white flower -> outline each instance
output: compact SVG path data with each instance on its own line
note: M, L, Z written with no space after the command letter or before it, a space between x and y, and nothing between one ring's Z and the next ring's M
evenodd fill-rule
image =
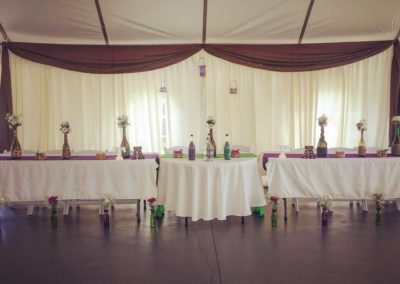
M210 126L208 127L212 127L216 124L216 120L212 117L214 116L209 115L211 116L208 116L206 123Z
M123 114L124 115L119 115L121 116L117 117L118 125L120 127L125 127L129 125L130 125L129 120L128 122L129 119L127 115Z
M67 121L65 121L61 123L60 127L60 131L64 133L65 134L69 134L72 130L70 126L70 123Z
M22 114L13 114L7 113L5 119L6 120L8 124L10 129L14 128L15 129L20 126L22 125Z
M332 197L329 195L323 195L323 196L319 201L320 206L324 208L325 209L329 209L327 208L331 207L332 201Z
M385 194L380 192L377 192L370 194L370 197L375 201L377 208L383 208L384 206L384 202Z
M361 121L357 123L356 126L359 131L366 131L367 129L367 123L365 119L361 119L363 120L359 120Z
M102 205L105 210L108 210L114 205L116 198L114 195L109 194L105 194L101 201L102 201Z
M1 207L5 206L6 202L6 199L4 197L0 196L0 207Z
M328 118L327 117L324 113L322 116L318 118L318 123L320 127L326 127L327 125Z
M400 116L394 116L393 118L392 116L391 122L396 126L400 126Z

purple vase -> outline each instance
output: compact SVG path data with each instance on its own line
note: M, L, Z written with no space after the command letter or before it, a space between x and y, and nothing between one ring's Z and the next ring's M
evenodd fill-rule
M327 208L323 208L322 213L322 226L324 227L328 226L328 210Z

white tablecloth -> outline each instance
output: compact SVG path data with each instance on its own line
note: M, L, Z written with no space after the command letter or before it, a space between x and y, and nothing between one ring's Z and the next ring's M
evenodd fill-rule
M111 160L75 160L53 161L0 161L0 196L4 196L9 201L36 201L43 200L50 195L56 195L61 199L100 199L107 193L112 193L118 199L146 199L152 197L156 197L156 173L157 163L152 159L144 160L125 160L121 161Z
M375 192L384 192L387 198L400 198L400 158L347 158L339 159L331 158L309 159L289 158L285 159L271 158L267 164L267 175L269 183L269 191L278 194L282 197L307 198L319 198L325 194L329 194L335 199L363 199L368 198L368 194Z
M250 206L261 206L265 205L265 198L260 176L258 172L257 158L241 158L228 161L218 159L210 162L200 160L192 161L181 159L161 159L158 186L158 203L166 205L167 210L175 211L176 215L182 217L192 217L193 222L199 219L210 220L216 218L221 220L225 220L227 215L246 216L251 214Z

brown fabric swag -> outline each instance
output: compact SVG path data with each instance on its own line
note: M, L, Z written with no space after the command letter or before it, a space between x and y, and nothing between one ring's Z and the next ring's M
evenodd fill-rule
M11 43L3 44L1 92L0 97L0 117L4 117L6 112L12 111L11 98L11 85L8 53L8 49L20 57L36 62L74 71L101 74L130 73L154 70L180 62L196 53L202 48L210 54L234 63L256 68L275 71L288 72L319 70L353 63L377 54L390 47L394 41L378 41L372 42L335 43L290 45L217 45L213 44L169 45L109 46L40 44L26 43ZM400 50L397 42L392 66L391 101L391 115L399 110L399 84ZM0 123L0 150L8 149L10 144L8 130L4 123Z

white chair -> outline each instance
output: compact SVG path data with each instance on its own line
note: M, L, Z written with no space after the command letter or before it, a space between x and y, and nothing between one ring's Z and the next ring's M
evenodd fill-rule
M173 154L174 150L176 151L177 150L183 150L183 154L188 154L188 147L186 146L175 146L168 148L164 148L164 153L167 154Z
M238 150L237 149L241 152L239 153L249 153L250 151L250 147L242 145L233 145L232 144L231 149L232 149Z

